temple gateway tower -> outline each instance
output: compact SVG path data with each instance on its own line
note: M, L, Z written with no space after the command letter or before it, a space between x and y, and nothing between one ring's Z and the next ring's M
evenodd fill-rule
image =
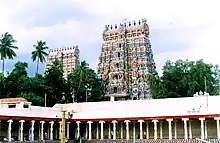
M147 79L148 75L156 73L156 68L149 38L149 28L145 18L136 22L135 21L131 22L126 20L118 26L119 25L106 25L103 34L103 41L101 47L101 54L99 58L98 69L97 71L99 76L105 81L107 91L106 98L111 96L122 99L137 99L150 98L149 91L149 87L147 83Z

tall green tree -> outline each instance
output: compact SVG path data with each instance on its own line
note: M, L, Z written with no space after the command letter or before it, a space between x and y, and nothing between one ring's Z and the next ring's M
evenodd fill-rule
M55 59L48 67L45 72L44 81L45 79L45 88L47 96L47 104L48 106L52 106L58 102L58 101L62 100L63 93L67 94L66 87L66 82L63 76L63 67L60 61L56 58Z
M21 61L17 62L14 66L14 69L10 72L9 73L7 77L6 78L5 82L6 90L5 88L6 96L7 97L17 97L23 90L24 92L24 88L22 87L25 87L24 82L26 82L28 75L27 77L27 72L26 70L28 66L29 65L25 62L19 62Z
M46 42L41 40L36 42L38 43L37 44L32 46L36 49L32 52L32 57L31 57L34 62L37 60L37 66L36 73L38 73L39 67L39 62L44 63L46 60L46 58L44 57L48 56L47 49L48 51L48 47L46 46Z
M101 79L99 79L95 72L95 71L90 68L89 69L89 64L84 61L83 61L69 74L68 78L68 82L67 82L70 87L71 90L74 91L75 98L77 102L95 101L99 101L103 99L104 93L105 92L104 83Z
M33 105L44 105L44 98L45 92L44 83L44 79L42 75L38 74L36 74L35 77L30 77L28 76L23 78L24 80L19 84L24 85L20 88L23 90L21 90L19 95L17 96L22 97L23 97L27 99L28 101L32 102Z
M153 98L167 98L184 97L188 97L192 96L197 92L202 91L206 91L212 95L214 95L218 94L219 86L219 77L220 75L219 68L210 64L205 63L203 60L193 61L188 61L178 60L175 62L167 61L163 68L163 72L161 77L157 76L152 76L149 78L149 82L151 90L151 94L153 95Z
M5 96L5 92L4 94L5 88L5 77L2 72L1 74L0 72L0 98L6 97Z
M4 69L5 59L15 59L13 58L17 56L14 50L18 49L18 47L14 45L16 42L16 41L13 37L12 35L7 32L5 34L1 35L0 42L0 57L2 61L2 72L4 76Z
M73 74L75 75L73 76L79 77L78 80L79 78L79 82L78 87L76 92L78 92L80 88L84 86L84 87L88 85L85 85L89 83L88 82L89 78L88 80L89 72L88 74L89 70L89 64L85 62L87 61L82 61L75 69Z
M220 67L217 65L215 65L213 69L213 70L215 81L214 85L217 89L219 93L220 90Z
M28 65L26 62L22 62L18 61L14 66L14 68L8 75L5 79L5 88L4 97L23 97L27 99L28 101L32 102L33 105L42 105L43 103L44 97L43 99L44 93L44 85L43 87L44 80L42 76L43 75L36 74L36 76L34 77L29 77L27 71Z

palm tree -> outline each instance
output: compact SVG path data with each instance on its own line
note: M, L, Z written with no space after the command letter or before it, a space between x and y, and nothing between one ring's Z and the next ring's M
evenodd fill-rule
M83 61L78 65L77 66L74 71L73 74L77 77L79 77L79 83L78 88L76 92L77 94L80 88L81 88L81 84L84 83L88 83L88 78L89 78L88 76L89 72L88 74L89 68L88 62L87 64L85 61Z
M38 73L39 66L39 62L43 63L47 60L44 58L49 54L45 51L49 48L46 46L46 42L41 40L36 42L38 43L37 44L32 46L35 48L35 51L32 52L32 57L31 57L33 61L36 61L37 59L37 69L36 73Z
M4 65L5 59L15 59L13 58L17 56L14 50L19 48L15 46L14 47L14 43L18 42L15 40L14 39L12 35L7 32L5 34L1 35L0 42L0 57L2 61L2 72L4 76Z

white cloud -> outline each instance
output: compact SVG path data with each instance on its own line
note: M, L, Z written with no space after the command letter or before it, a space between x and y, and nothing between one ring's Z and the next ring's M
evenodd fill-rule
M215 0L210 1L206 0L165 0L157 0L151 1L145 0L134 0L130 1L124 0L104 0L106 1L98 0L94 0L90 1L84 0L75 0L82 9L90 13L104 17L106 16L110 17L123 18L136 19L146 17L150 24L151 29L169 29L176 32L174 32L170 35L173 41L178 41L184 43L188 47L182 47L182 51L167 52L160 54L155 55L156 62L160 70L165 60L175 60L180 58L196 60L202 58L209 62L216 64L220 64L219 51L220 51L218 47L220 47L218 36L220 32L220 21L218 17L220 16L220 10L218 7L219 1ZM164 48L168 49L168 47L152 47L155 48ZM156 39L158 40L153 42L160 42L160 39ZM153 38L155 33L151 33ZM202 25L202 28L196 28ZM196 29L194 31L193 27Z
M217 24L211 24L206 27L196 35L195 36L195 37L191 39L191 46L194 47L191 51L188 52L189 56L195 59L199 59L198 58L202 59L202 58L206 60L208 62L210 62L214 64L220 64L220 58L219 56L220 52L220 48L219 37L220 29L219 24L215 23Z
M92 14L102 16L126 18L136 19L145 17L153 23L159 22L160 28L162 25L167 26L172 22L174 26L193 26L210 20L214 21L216 20L216 16L219 12L218 7L218 0L212 0L211 2L207 0L177 0L179 1L173 0L153 0L155 1L147 0L129 0L131 1L123 0L104 0L106 1L100 0L90 0L92 1L84 0L73 0L75 4L85 11Z
M83 25L79 25L81 24L75 21L69 20L63 23L58 23L55 25L48 27L35 27L28 29L26 29L20 32L18 37L21 39L17 40L20 42L20 48L22 45L26 45L24 47L25 51L29 51L33 50L31 49L34 43L35 44L37 40L41 40L40 39L48 41L50 47L53 48L59 48L63 46L69 46L74 44L72 43L80 43L82 39L78 38L78 32L79 34L82 29L83 31ZM26 38L23 37L28 37L28 42ZM64 38L65 44L62 41Z
M181 58L188 58L194 60L202 58L209 62L217 64L220 63L219 52L220 45L218 41L220 30L219 26L220 22L219 18L220 14L220 10L218 7L218 0L214 0L210 1L206 0L153 0L91 0L68 0L64 1L56 0L34 0L30 1L26 0L0 0L1 5L0 6L1 11L0 16L1 20L0 27L0 34L7 31L13 34L18 41L18 44L20 48L19 52L22 53L31 51L32 46L36 41L41 39L46 40L51 48L58 48L65 45L71 45L76 44L80 46L83 59L88 59L93 68L96 67L96 61L98 58L99 53L95 53L91 54L91 52L98 52L99 47L90 47L90 45L94 45L99 46L101 42L101 32L106 24L120 23L124 18L132 20L137 20L141 18L147 18L151 30L152 46L153 50L157 51L155 57L159 70L167 59L174 60ZM77 16L82 13L86 13L89 17ZM174 47L173 41L176 45L176 49L169 50L169 47ZM160 30L164 30L166 28L167 34L162 34ZM85 19L80 20L76 17L81 17ZM59 11L70 10L65 13ZM42 24L50 22L50 24ZM166 52L162 54L160 51ZM59 17L66 17L63 19Z

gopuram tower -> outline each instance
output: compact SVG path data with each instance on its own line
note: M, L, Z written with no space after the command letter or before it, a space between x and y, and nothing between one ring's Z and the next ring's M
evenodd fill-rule
M119 100L134 99L147 99L151 98L149 91L149 87L147 83L147 78L149 74L156 74L156 68L149 38L149 28L145 18L136 22L135 21L131 22L125 20L124 22L119 25L106 25L103 34L103 41L101 47L101 54L99 60L97 72L100 77L104 80L107 90L106 97L112 97L119 98Z

